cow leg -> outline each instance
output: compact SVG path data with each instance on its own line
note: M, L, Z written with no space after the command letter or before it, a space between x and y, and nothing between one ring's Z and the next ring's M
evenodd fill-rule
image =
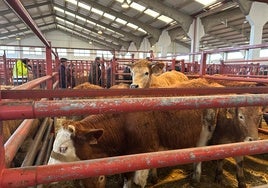
M238 157L234 157L234 158L236 162L236 176L238 183L238 187L241 188L245 188L247 187L245 182L244 171L244 167L243 169L244 163L244 157L242 156L236 156Z
M153 168L154 169L151 169L152 183L155 184L159 181L158 180L157 168Z
M223 159L219 159L221 160L217 160L217 164L215 178L215 182L219 184L223 183L222 182L223 176Z
M200 135L199 140L197 143L197 147L199 147L206 146L208 142L211 138L214 132L216 125L218 109L205 109L203 110L202 119L202 127ZM201 174L201 167L202 163L200 162L196 163L194 163L194 169L193 180L197 182L200 182Z
M149 169L143 169L145 170L140 170L136 171L134 176L133 181L136 185L139 185L143 188L145 187L147 183L147 179L149 174Z
M128 172L123 174L123 180L124 178L123 183L123 188L131 188L133 183L134 172Z

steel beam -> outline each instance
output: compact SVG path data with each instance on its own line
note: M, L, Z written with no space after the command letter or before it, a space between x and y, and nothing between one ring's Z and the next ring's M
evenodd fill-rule
M133 112L142 111L167 110L197 109L212 108L219 108L246 106L263 106L268 105L268 94L255 94L233 95L227 95L203 96L171 97L156 97L134 98L114 98L79 100L39 101L0 102L0 119L3 120L35 118L45 117L66 116L72 116L86 114L113 113Z
M220 145L201 147L183 149L149 153L122 156L74 162L52 165L35 166L29 167L19 168L3 169L0 178L0 187L4 188L32 186L38 184L44 184L61 181L75 179L81 179L89 177L93 177L103 175L110 175L144 169L158 168L178 165L198 162L201 161L208 161L226 158L235 156L252 155L266 153L268 152L268 140L263 140L261 141L257 141L238 143Z

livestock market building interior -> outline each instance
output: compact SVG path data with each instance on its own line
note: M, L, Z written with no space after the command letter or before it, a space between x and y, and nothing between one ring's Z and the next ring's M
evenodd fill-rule
M158 177L155 182L150 172L147 182L143 187L159 188L216 187L268 187L268 109L264 108L268 105L268 4L267 0L91 0L54 0L50 1L40 0L0 0L0 95L1 99L0 116L0 188L19 187L79 187L101 188L105 187L120 188L125 182L124 173L144 169L158 168ZM82 121L86 116L113 114L125 114L152 111L188 110L193 109L208 113L208 109L238 109L250 106L262 106L261 121L255 127L258 132L258 139L251 142L243 142L237 139L236 143L226 141L222 146L205 146L164 151L160 149L151 153L132 153L132 155L109 156L97 159L93 158L70 160L57 164L47 164L51 156L57 132L65 122ZM208 84L218 85L216 87L206 88L184 84L183 88L172 85L167 88L143 88L133 89L134 76L131 72L134 64L143 60L148 64L148 70L156 65L163 64L159 72L143 72L145 76L150 75L149 79L156 78L168 72L176 71L186 75L189 80L202 79ZM244 156L243 179L237 179L234 156ZM216 160L225 159L222 183L215 182ZM193 182L193 163L203 161L201 182ZM82 183L80 179L99 177L105 177L105 183ZM238 113L239 122L247 115ZM67 156L66 148L59 151ZM134 180L131 187L139 187ZM75 133L71 132L70 144ZM251 123L244 121L244 126Z

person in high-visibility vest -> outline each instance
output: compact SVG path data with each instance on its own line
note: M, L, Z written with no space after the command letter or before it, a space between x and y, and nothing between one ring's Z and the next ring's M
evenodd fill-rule
M29 59L18 59L13 68L13 84L16 85L20 85L27 82L28 80L28 69L31 67L28 67L28 65Z

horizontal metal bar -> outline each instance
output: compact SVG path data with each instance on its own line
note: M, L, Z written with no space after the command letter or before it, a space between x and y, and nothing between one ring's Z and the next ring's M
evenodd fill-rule
M30 15L19 0L4 0L6 3L17 15L36 35L43 43L46 47L50 47L50 43L47 41L45 37L40 30L34 21L31 17Z
M38 184L44 184L59 181L78 179L103 175L109 175L138 170L143 169L157 168L204 161L210 161L235 156L252 155L264 153L268 153L268 140L263 140L261 141L257 141L219 145L184 149L140 154L115 157L90 160L66 163L54 165L38 166L20 168L4 169L2 172L2 180L0 186L4 188L32 186Z
M139 89L108 89L110 90L104 89L77 89L55 90L30 90L32 91L26 90L2 90L1 95L2 99L14 99L33 98L31 99L38 98L36 99L43 98L55 98L78 97L86 97L109 96L168 96L191 95L195 95L218 94L226 94L230 93L234 94L234 93L238 94L245 93L268 93L268 87L264 86L253 87L239 87L207 88L161 88Z
M236 81L249 82L265 83L268 83L268 79L266 78L251 78L237 77L217 76L212 76L206 75L202 77L209 79L222 80Z
M245 94L243 95L218 95L202 96L170 97L159 97L137 98L114 98L79 100L65 100L43 101L24 101L8 102L2 101L0 104L0 120L18 119L21 118L25 119L45 117L66 116L72 116L84 114L113 113L133 112L140 111L169 110L194 109L225 107L252 106L263 106L268 105L268 94Z

